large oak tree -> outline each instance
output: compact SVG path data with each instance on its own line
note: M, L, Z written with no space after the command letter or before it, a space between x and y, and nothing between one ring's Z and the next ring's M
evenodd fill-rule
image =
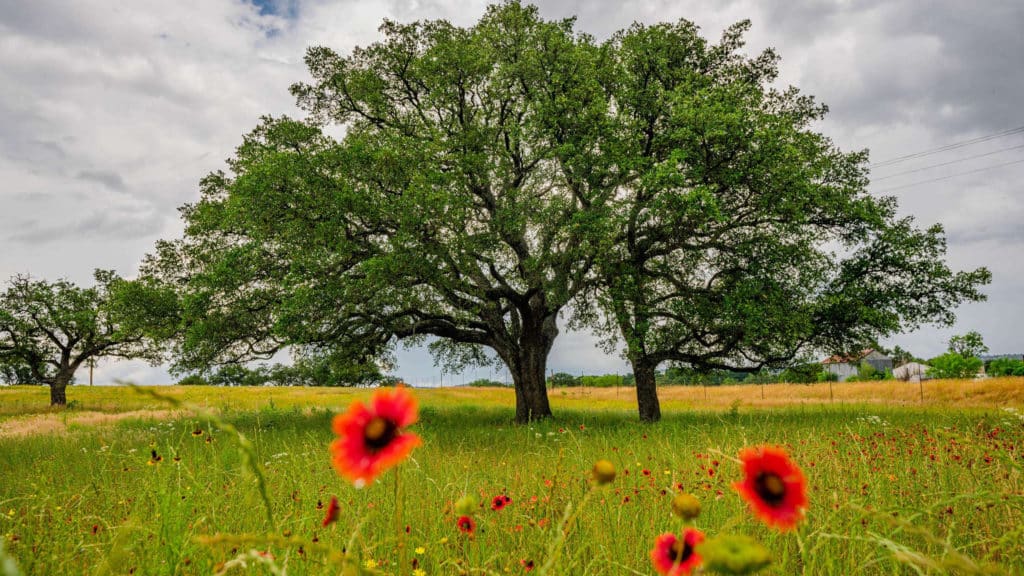
M991 279L987 270L953 273L945 263L945 244L941 227L918 229L911 218L898 218L895 199L868 195L867 153L844 153L811 127L828 109L793 88L778 90L770 87L777 75L777 56L770 50L750 59L740 53L747 21L728 28L719 45L708 45L686 21L673 25L635 26L613 37L607 46L616 123L628 137L631 174L620 187L609 215L616 233L597 261L595 292L586 292L578 308L580 321L600 328L614 342L623 342L635 375L640 419L660 419L654 372L665 361L697 370L723 369L752 372L786 365L799 356L825 350L843 351L879 337L912 329L926 322L951 323L956 304L985 298L977 289Z
M558 313L588 282L595 249L591 242L617 178L617 166L597 153L610 103L600 79L601 50L589 37L574 33L571 21L543 22L535 8L512 3L491 7L476 26L463 30L443 21L382 25L384 40L343 57L329 48L311 48L306 59L313 81L292 87L309 120L268 119L245 139L230 162L231 174L213 173L203 181L201 201L182 208L187 225L184 239L161 243L144 270L180 287L182 295L180 365L239 361L272 355L286 346L324 351L368 364L399 340L438 337L434 350L450 363L483 362L495 356L509 368L516 390L516 420L522 422L551 415L545 384L546 361L558 332ZM338 141L324 133L327 126L342 126L345 135Z

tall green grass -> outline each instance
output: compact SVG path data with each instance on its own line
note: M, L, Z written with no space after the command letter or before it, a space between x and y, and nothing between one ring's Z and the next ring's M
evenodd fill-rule
M567 505L578 506L588 491L589 469L599 457L613 461L620 473L613 484L593 494L568 532L552 574L652 574L648 553L657 534L678 528L668 503L680 487L701 499L704 511L696 524L710 536L726 530L755 536L773 552L774 562L766 574L1024 573L1024 418L1017 412L995 409L968 411L860 406L803 406L755 411L673 412L657 425L638 425L632 411L561 409L558 420L514 427L508 408L439 401L423 393L420 423L414 426L424 442L401 467L359 491L338 477L329 464L331 409L296 405L221 411L220 416L251 440L265 480L276 530L271 528L254 478L245 465L235 437L194 416L166 422L127 420L108 426L72 428L68 433L0 438L0 529L7 551L27 574L208 574L243 561L249 566L235 573L269 573L272 565L295 575L340 573L337 557L342 551L379 573L410 573L413 563L427 574L519 574L526 560L539 567L548 559ZM763 443L784 445L807 474L811 500L807 520L797 533L779 534L760 525L730 487L741 475L735 456L743 446ZM452 503L464 494L474 494L481 503L472 539L458 531ZM393 523L393 475L401 474L406 550L400 555ZM341 501L340 521L322 529L324 509L333 494ZM513 502L499 513L489 509L492 496L507 493ZM249 551L270 552L272 560Z

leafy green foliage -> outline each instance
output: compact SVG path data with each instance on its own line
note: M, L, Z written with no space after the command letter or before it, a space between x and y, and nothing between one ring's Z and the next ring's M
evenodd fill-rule
M885 374L880 372L872 365L866 361L862 361L858 367L857 376L858 381L865 381L881 379L881 377Z
M615 374L606 374L604 375L583 375L578 379L579 385L587 387L615 387L627 385L621 375Z
M957 335L950 338L948 345L949 352L958 354L967 357L974 357L979 356L989 351L989 349L984 343L981 334L976 331L971 331L963 335Z
M564 387L579 386L577 377L567 373L562 372L558 372L551 375L547 381L549 387Z
M925 361L906 350L897 345L891 350L886 350L880 346L874 346L874 348L890 356L893 361L895 367L910 362L924 363Z
M196 374L191 374L181 378L177 383L178 385L195 386L200 386L209 385L208 379L200 375Z
M1005 358L1000 358L991 361L987 366L986 373L991 376L1024 376L1024 360Z
M795 383L811 383L821 381L821 374L824 373L821 363L801 363L788 368L781 373L779 379L782 382Z
M928 361L929 367L927 373L929 377L936 378L970 378L978 374L984 363L979 358L972 356L964 356L955 352L949 352L931 359Z
M234 364L228 364L221 367L208 378L209 384L217 386L261 386L266 384L269 380L266 368L257 368L253 369L245 366Z
M839 382L839 375L836 373L827 371L823 371L818 374L818 382Z
M481 379L474 380L466 384L467 386L472 387L506 387L509 385L507 383L489 379L483 378Z
M0 382L13 385L22 385L39 384L34 379L30 368L28 364L15 358L8 358L4 361L0 361Z

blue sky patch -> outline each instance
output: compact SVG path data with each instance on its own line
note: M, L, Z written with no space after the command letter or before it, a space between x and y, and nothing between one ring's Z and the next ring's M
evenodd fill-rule
M259 9L259 14L263 16L272 15L292 19L296 19L298 12L298 0L250 0L251 3Z

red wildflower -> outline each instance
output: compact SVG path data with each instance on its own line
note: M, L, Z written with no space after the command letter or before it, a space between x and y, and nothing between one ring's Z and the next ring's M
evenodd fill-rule
M702 560L700 555L696 553L695 549L704 539L704 534L698 530L691 528L687 528L684 533L682 539L671 533L665 533L657 537L655 545L650 554L655 571L664 576L681 576L688 575L701 564Z
M784 449L765 446L746 448L740 454L744 469L745 479L732 485L750 505L754 513L770 526L783 530L793 529L797 523L803 516L808 503L806 491L806 480L800 468L790 460Z
M403 386L392 389L380 389L373 395L368 408L358 401L352 403L347 412L335 416L332 426L338 437L331 445L332 463L338 472L359 487L373 481L381 473L402 461L422 441L416 434L403 432L403 428L416 422L418 417L416 400Z
M475 532L476 524L474 520L469 516L461 516L457 519L456 524L459 530L467 534L471 535Z
M511 498L506 495L498 495L493 498L492 501L491 509L495 511L500 511L507 505L511 502Z
M520 563L526 572L533 570L535 565L533 560L520 559Z
M327 508L325 516L322 522L322 526L325 527L337 521L339 515L340 507L336 497L332 496Z

